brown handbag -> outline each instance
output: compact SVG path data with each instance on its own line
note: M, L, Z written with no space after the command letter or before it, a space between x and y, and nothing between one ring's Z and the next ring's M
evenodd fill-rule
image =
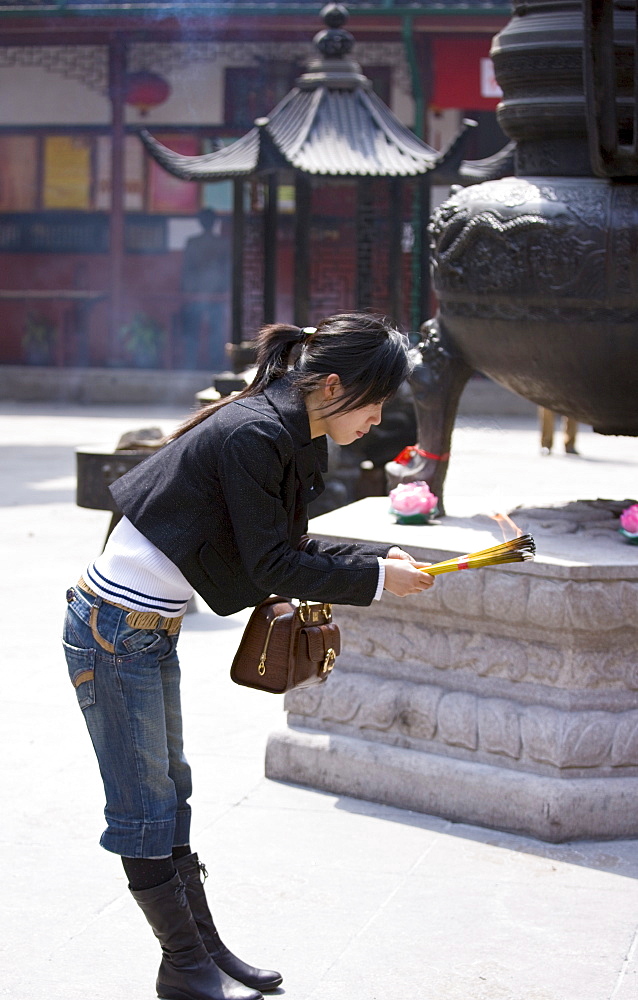
M231 668L231 679L238 684L278 694L297 688L308 687L326 681L340 652L340 634L338 626L332 621L331 604L313 604L303 601L297 606L280 596L272 596L256 606L247 624Z

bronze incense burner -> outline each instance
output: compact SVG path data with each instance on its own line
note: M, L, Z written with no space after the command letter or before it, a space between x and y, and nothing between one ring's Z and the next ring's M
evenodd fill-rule
M421 358L413 379L421 450L443 458L426 458L417 453L407 466L388 464L391 483L424 478L441 498L457 405L464 385L473 372L480 372L531 401L581 421L603 434L638 435L638 165L636 117L636 0L514 0L514 16L492 43L495 71L504 95L497 114L502 128L516 143L515 176L454 189L450 198L433 215L430 226L434 287L440 304L437 316L425 324Z

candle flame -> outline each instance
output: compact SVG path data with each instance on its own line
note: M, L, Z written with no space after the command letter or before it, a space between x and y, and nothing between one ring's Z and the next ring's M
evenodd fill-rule
M514 537L517 538L522 536L523 532L508 515L501 513L493 513L495 514L488 515L499 524L503 535L503 540L508 541L506 527L509 527L514 533Z

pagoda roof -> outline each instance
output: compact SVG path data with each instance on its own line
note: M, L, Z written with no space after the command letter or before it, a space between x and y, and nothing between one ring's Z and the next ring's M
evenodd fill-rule
M437 184L457 184L468 186L513 175L515 171L516 141L510 141L498 151L491 155L482 159L474 160L464 160L462 153L466 144L464 134L460 134L447 151L445 162L437 170L435 180ZM476 121L466 120L462 123L467 128L477 125Z
M231 145L212 153L191 156L175 153L144 131L140 134L151 155L168 171L182 179L208 181L250 176L286 167L309 175L338 176L416 176L435 169L442 162L442 157L399 122L383 102L371 91L360 88L352 91L317 89L311 92L294 88L280 103L268 118L258 119L254 128Z
M349 55L354 39L343 27L348 13L340 4L329 4L322 12L327 28L314 38L319 54L293 88L267 117L258 119L250 131L231 145L207 154L188 156L174 152L143 130L140 135L150 154L171 174L186 180L209 181L253 176L287 168L308 175L350 177L413 177L425 174L445 164L448 153L438 153L407 128L372 90L371 82Z
M463 160L460 165L457 176L450 182L459 183L465 186L505 177L512 176L515 172L516 141L510 141L502 149L488 157L478 160Z

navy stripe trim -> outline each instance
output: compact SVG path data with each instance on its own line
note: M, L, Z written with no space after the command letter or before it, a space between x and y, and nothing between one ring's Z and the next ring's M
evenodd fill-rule
M117 588L119 592L125 591L130 594L151 600L160 600L167 604L171 603L179 605L187 602L188 598L180 600L156 597L132 589L116 583L103 576L96 568L94 562L90 568L96 576L100 578L104 583Z
M87 569L89 582L106 593L113 599L125 600L127 595L121 591L126 590L131 595L130 600L152 610L159 610L172 611L179 610L188 603L188 597L180 601L159 598L155 598L128 588L118 588L116 584L106 578L92 566ZM95 573L94 577L91 572Z

